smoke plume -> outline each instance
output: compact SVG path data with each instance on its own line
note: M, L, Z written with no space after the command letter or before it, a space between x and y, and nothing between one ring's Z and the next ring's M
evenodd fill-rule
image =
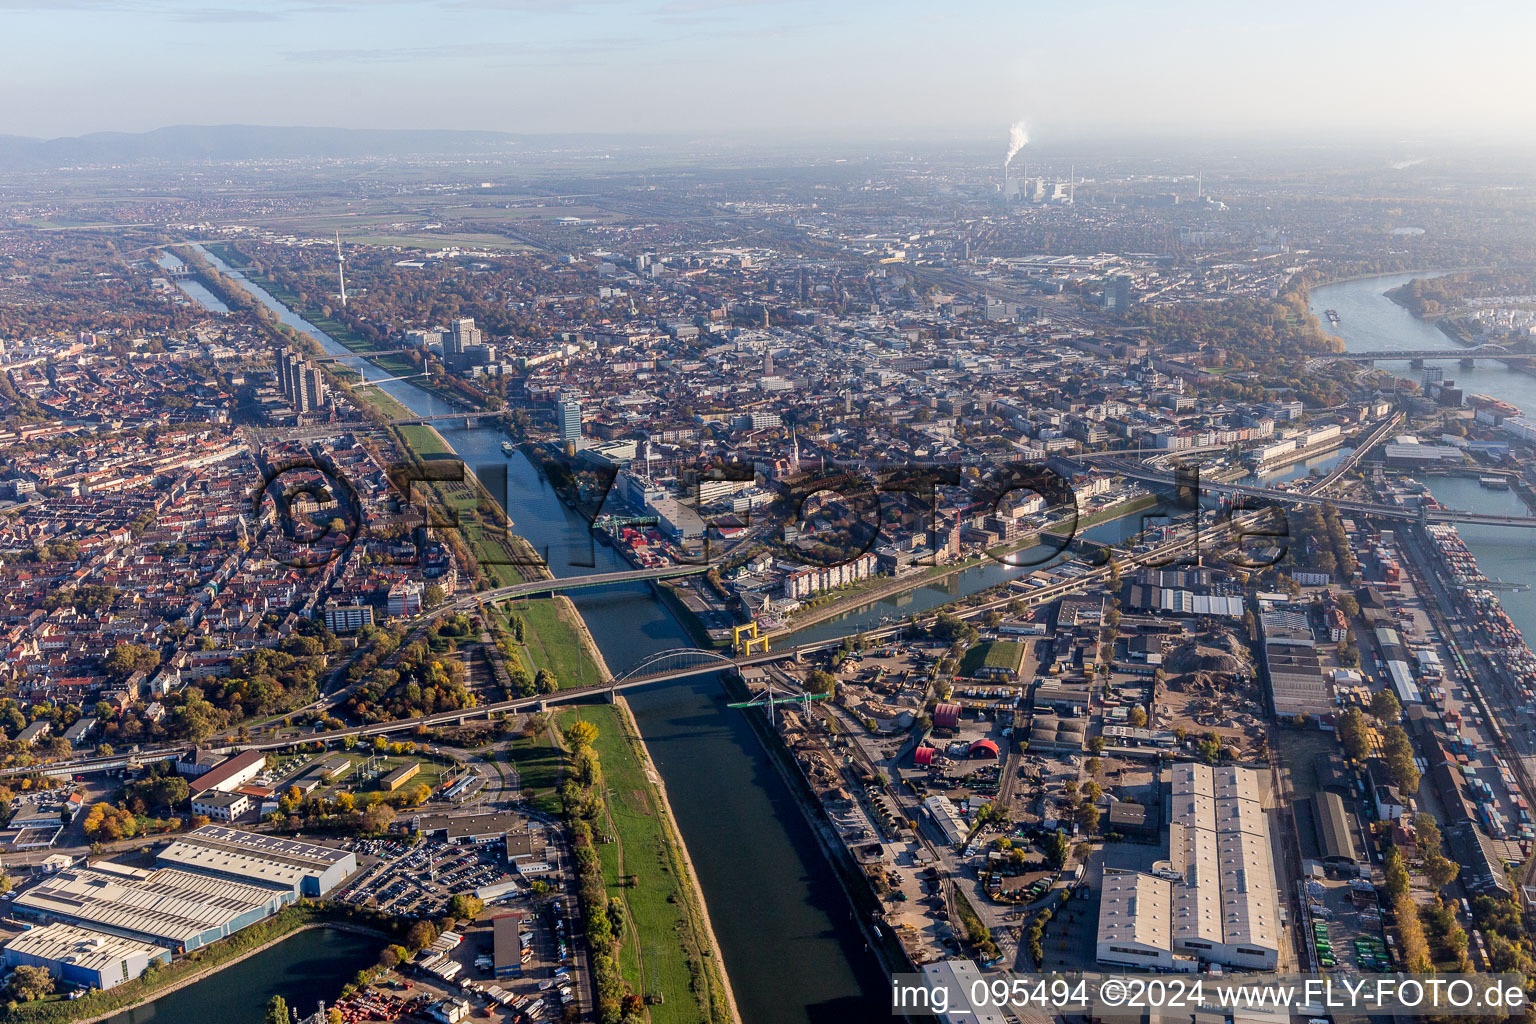
M1022 121L1018 121L1011 126L1009 136L1009 143L1004 166L1007 167L1018 151L1028 144L1029 138L1026 124Z

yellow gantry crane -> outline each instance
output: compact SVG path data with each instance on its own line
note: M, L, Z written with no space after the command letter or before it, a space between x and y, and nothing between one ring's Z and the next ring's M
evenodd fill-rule
M733 646L738 656L746 656L752 654L754 646L760 645L762 653L767 653L769 649L769 637L759 635L757 623L755 620L745 625L732 626Z

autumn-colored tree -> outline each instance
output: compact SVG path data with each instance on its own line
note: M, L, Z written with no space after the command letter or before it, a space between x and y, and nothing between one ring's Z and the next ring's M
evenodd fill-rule
M598 728L593 724L584 720L575 722L565 730L565 738L575 750L591 746L595 741L598 735Z

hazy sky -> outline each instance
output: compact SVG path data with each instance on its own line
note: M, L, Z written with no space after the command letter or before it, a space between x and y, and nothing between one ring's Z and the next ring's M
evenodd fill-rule
M1528 51L1536 32L1536 2L1458 3L1289 0L1285 3L949 0L308 0L0 0L7 41L0 70L0 133L50 136L195 123L478 128L517 131L666 131L776 135L1005 136L1009 121L1026 118L1036 139L1137 135L1281 134L1302 139L1356 132L1414 141L1455 135L1536 142L1536 74Z

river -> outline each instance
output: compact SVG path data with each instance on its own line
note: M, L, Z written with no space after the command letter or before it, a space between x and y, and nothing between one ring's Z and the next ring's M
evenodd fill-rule
M1311 310L1327 326L1323 310L1336 309L1341 321L1326 328L1344 339L1346 351L1454 349L1456 342L1430 323L1419 320L1384 294L1421 274L1370 277L1317 287L1310 295ZM1456 528L1486 576L1508 582L1528 582L1536 575L1536 545L1529 530L1465 525ZM1484 393L1519 407L1528 415L1536 410L1536 378L1495 361L1478 361L1472 369L1461 369L1457 363L1438 363L1466 394ZM1529 510L1515 493L1485 490L1473 479L1433 476L1426 478L1436 499L1452 508L1528 515ZM1536 592L1501 592L1500 601L1513 622L1530 639L1536 636ZM1419 377L1406 360L1378 362L1379 367L1412 379Z
M332 1001L358 971L376 961L383 941L352 932L329 928L301 931L275 945L223 969L210 978L168 994L144 1006L121 1012L107 1019L106 1024L180 1024L195 1021L223 1024L263 1024L265 1005L273 995L281 995L289 1006L308 1016L320 1000Z
M175 283L183 293L210 312L221 313L231 312L228 306L199 281L189 278L175 279ZM169 271L185 270L186 264L170 251L163 253L157 262L160 267Z
M852 919L848 902L789 791L740 712L727 709L725 693L714 676L628 692L627 697L667 793L699 877L742 1018L752 1024L838 1024L867 1017L872 1007L887 1006L885 979ZM499 430L449 422L437 426L461 459L486 480L500 475L480 468L506 466L506 487L493 486L518 532L544 553L557 576L630 569L612 548L592 543L587 521L563 504L522 454L503 455ZM617 673L659 651L695 646L688 632L647 583L571 595L610 667ZM288 325L313 337L328 353L346 354L345 347L294 313L216 256L203 250L215 267L237 280ZM454 412L451 404L402 380L378 386L418 415ZM379 380L393 375L363 362L364 379Z
M1026 575L1071 556L1056 553L1056 544L1026 548L1012 555L1021 564L1007 565L993 559L911 591L854 606L829 619L794 631L784 639L786 644L799 644L838 637L857 630L873 628L915 614L919 615L972 594ZM1174 507L1160 502L1123 517L1104 521L1077 531L1086 540L1115 545L1142 531L1144 519L1160 521L1152 525L1162 525Z

